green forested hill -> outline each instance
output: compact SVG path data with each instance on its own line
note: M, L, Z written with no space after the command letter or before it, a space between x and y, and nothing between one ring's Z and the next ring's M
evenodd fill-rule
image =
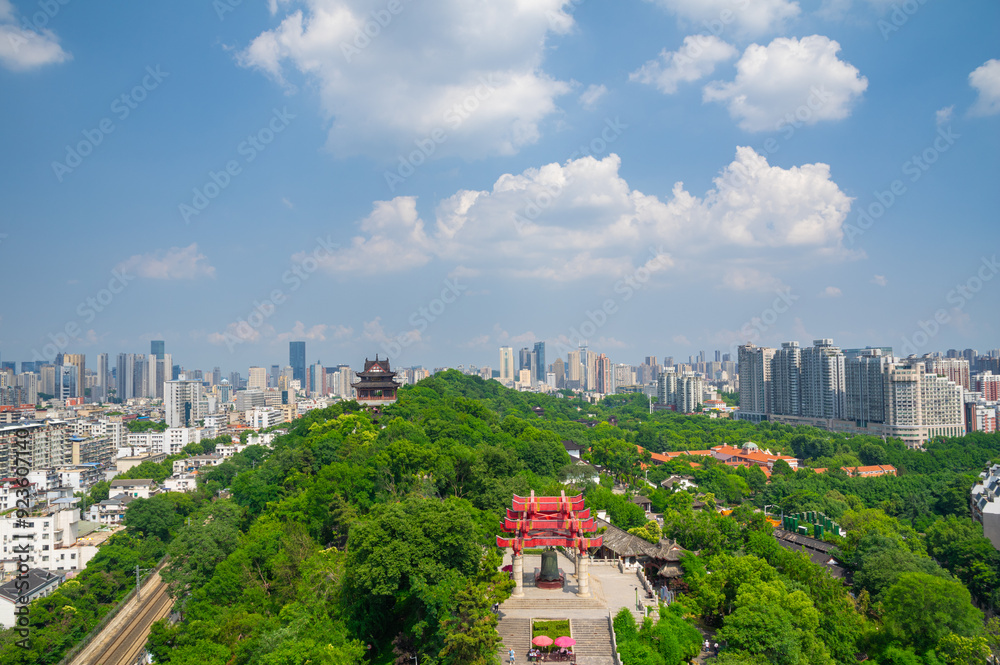
M558 493L577 478L561 441L574 440L612 475L648 494L664 520L664 535L699 553L685 560L687 592L661 625L640 630L631 638L628 663L677 664L685 650L662 635L686 633L693 620L720 631L730 646L719 663L853 663L861 653L872 663L975 663L994 638L979 609L1000 606L1000 558L968 516L967 492L982 465L1000 454L1000 435L976 436L932 443L927 451L907 451L900 443L769 424L757 425L650 411L644 396L613 396L596 406L574 399L513 392L494 382L447 371L401 390L399 400L376 419L352 401L307 414L268 450L255 446L203 474L199 492L136 501L128 511L127 533L115 537L77 581L32 604L32 650L18 648L11 630L0 635L0 663L53 663L103 615L129 586L128 567L170 552L169 578L183 620L155 625L149 646L158 662L201 665L393 663L468 664L493 662L498 640L491 605L506 598L513 583L495 572L501 557L493 544L500 516L514 493ZM655 452L749 441L832 470L824 474L777 469L769 484L758 469L731 468L701 456L693 473L683 460L647 470L650 482L676 471L692 473L704 500L736 508L731 516L692 510L693 495L647 488L636 444ZM843 524L848 537L834 539L852 576L850 586L832 579L825 570L777 545L756 506L785 511L820 510ZM643 511L610 490L610 475L598 486L571 486L625 528L643 527ZM864 463L890 463L902 471L899 478L853 479L833 468Z

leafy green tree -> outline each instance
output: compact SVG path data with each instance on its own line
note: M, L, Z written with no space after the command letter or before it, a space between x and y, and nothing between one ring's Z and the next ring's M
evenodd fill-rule
M125 526L131 531L145 537L155 537L165 542L169 541L171 532L179 525L180 518L175 511L173 502L163 493L146 499L138 497L128 504L125 514L124 521Z
M969 591L958 581L918 572L908 572L900 575L897 582L887 590L883 603L885 610L885 625L890 634L915 647L918 652L934 648L941 639L952 632L960 637L977 637L982 633L983 613L972 605Z
M640 527L636 527L628 530L628 533L638 536L651 543L658 543L662 537L662 531L658 522L654 520L650 520Z

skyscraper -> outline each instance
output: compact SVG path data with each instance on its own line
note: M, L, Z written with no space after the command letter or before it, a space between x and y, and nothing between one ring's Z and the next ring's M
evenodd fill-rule
M165 352L165 342L162 340L151 340L151 349L150 353L158 360L163 360Z
M500 356L499 377L501 381L513 381L515 376L513 350L512 347L506 346L499 349Z
M531 350L526 347L519 350L519 361L518 370L528 369L533 371L531 360Z
M94 401L105 401L108 395L109 379L109 357L107 353L101 353L98 355L97 368L97 381L93 397Z
M772 359L776 349L757 347L751 343L738 348L740 407L740 419L758 422L765 420L770 412Z
M84 397L85 393L85 354L63 354L63 359L62 364L65 366L72 366L75 373L73 380L73 393L68 397Z
M533 353L533 358L535 366L534 372L535 380L544 382L547 374L547 368L545 354L545 342L535 342Z
M305 341L294 341L289 343L289 364L293 370L293 380L300 380L300 386L306 388L306 354Z
M253 390L264 390L267 386L267 376L265 368L257 366L251 366L249 369L249 375L247 388Z
M772 357L771 384L771 413L781 415L801 415L801 393L800 388L801 366L801 352L798 342L784 342L781 349L777 349Z
M813 346L803 350L801 356L802 369L800 385L803 416L819 418L839 419L844 417L845 358L838 347L834 346L831 339L821 339L813 341Z
M845 360L845 419L853 421L859 426L864 427L871 423L886 423L886 387L885 380L887 373L889 358L883 355L881 349L862 350L861 355Z

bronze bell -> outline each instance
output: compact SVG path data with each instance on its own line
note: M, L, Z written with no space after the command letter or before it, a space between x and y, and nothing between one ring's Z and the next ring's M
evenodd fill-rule
M541 558L541 569L538 578L541 581L556 581L560 579L560 575L558 565L557 552L549 550L542 553Z

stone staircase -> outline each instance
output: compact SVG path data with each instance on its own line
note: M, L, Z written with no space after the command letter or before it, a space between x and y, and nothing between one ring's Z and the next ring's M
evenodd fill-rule
M570 596L568 597L540 598L509 598L503 605L504 610L530 610L549 611L591 609L605 609L606 605L600 600L594 597L585 599Z
M527 664L527 652L530 647L531 636L530 629L530 619L505 617L500 619L497 629L503 641L503 645L499 654L501 664L508 664L508 652L512 647L515 651L517 665Z
M613 665L614 661L612 652L610 631L607 618L601 619L570 619L571 635L577 641L572 650L577 654L577 665Z

